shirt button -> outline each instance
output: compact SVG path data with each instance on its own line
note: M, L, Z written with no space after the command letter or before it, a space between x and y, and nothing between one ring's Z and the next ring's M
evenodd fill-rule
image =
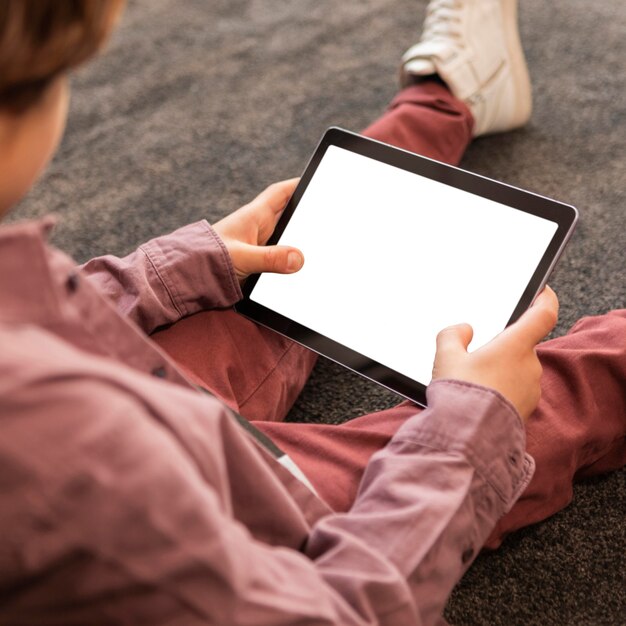
M73 272L68 275L66 282L66 288L69 293L74 293L77 291L79 284L79 276L77 272Z
M154 368L151 373L154 376L158 378L165 378L167 375L166 369L164 367L160 366L155 368Z
M465 550L462 554L461 559L463 564L467 564L472 558L474 555L474 549L470 547Z

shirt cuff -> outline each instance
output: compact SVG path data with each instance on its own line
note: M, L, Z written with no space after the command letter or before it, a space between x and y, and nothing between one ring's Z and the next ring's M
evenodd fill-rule
M505 513L513 506L532 478L535 466L533 458L525 452L526 438L523 422L513 405L496 390L463 381L441 379L431 383L427 390L428 407L437 409L432 411L426 410L415 418L407 421L394 436L394 440L407 440L433 448L455 450L464 455L476 470L497 494L503 507L501 514Z
M223 242L206 220L202 220L181 228L168 235L151 240L140 248L147 256L177 309L184 316L212 308L228 308L243 297L237 280L230 256Z

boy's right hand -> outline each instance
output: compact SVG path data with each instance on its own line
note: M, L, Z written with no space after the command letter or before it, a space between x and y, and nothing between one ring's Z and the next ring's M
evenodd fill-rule
M554 328L558 317L558 299L553 290L547 286L527 311L515 322L487 344L472 353L466 351L474 333L470 325L464 324L449 327L438 333L437 348L433 370L433 380L445 378L470 382L497 390L514 405L525 421L537 406L541 395L540 380L542 369L534 347Z

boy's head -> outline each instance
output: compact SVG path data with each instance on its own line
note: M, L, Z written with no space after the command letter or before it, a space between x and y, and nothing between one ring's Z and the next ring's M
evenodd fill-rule
M1 0L0 5L0 217L27 191L52 155L62 134L67 108L67 72L95 54L102 46L110 34L125 0Z

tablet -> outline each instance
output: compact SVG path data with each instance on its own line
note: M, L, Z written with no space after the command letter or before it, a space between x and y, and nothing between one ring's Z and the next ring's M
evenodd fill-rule
M485 344L518 318L540 292L573 231L578 215L574 207L333 127L326 132L308 164L268 243L295 246L302 250L306 262L300 271L289 275L270 274L252 275L246 282L236 311L425 407L425 390L431 379L437 332L449 325L467 321L475 329L470 351Z

